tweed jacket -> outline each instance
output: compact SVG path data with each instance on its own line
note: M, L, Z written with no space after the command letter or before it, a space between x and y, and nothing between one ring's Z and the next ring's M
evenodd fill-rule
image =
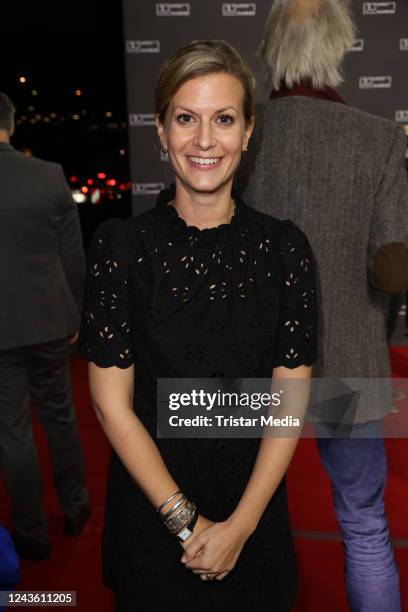
M336 378L388 378L390 370L386 332L386 318L389 296L375 288L370 279L373 257L384 244L408 242L408 187L404 160L406 137L401 127L392 122L335 102L300 96L276 98L267 102L259 113L247 156L243 161L237 182L248 204L279 218L292 220L303 230L311 243L316 265L319 309L319 359L314 370L314 376ZM374 398L360 407L355 422L364 422L383 417L391 408L391 399Z
M0 143L0 350L42 343L66 337L76 332L79 326L85 264L78 212L60 165L25 156L6 143Z

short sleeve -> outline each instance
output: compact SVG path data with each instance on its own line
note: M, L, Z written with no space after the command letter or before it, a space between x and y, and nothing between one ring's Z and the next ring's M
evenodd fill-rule
M291 369L303 365L311 365L317 360L317 313L315 289L315 273L311 248L305 235L292 222L286 221L282 223L284 237L280 251L282 278L282 288L279 309L279 316L273 367L283 366Z
M128 232L126 222L118 219L112 219L103 223L96 231L89 251L84 300L79 342L80 353L88 360L100 367L115 367L126 368L133 364L132 335L131 323L132 317L130 274L130 254Z

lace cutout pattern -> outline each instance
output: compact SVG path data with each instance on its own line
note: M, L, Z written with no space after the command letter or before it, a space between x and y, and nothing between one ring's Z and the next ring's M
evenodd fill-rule
M115 365L124 369L133 363L131 324L132 312L130 289L128 282L129 266L128 248L123 225L113 220L107 222L100 227L95 235L89 257L84 306L80 337L80 349L87 359L94 362L101 367L107 367Z

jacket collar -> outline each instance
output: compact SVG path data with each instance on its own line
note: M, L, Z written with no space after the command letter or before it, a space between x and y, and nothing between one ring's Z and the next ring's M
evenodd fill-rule
M7 151L13 151L14 149L11 144L4 142L0 142L0 152Z
M297 84L290 90L283 82L279 90L280 91L272 91L270 98L272 99L281 97L296 96L312 97L319 99L328 100L343 104L347 104L337 91L330 87L326 86L322 89L315 89L310 81L302 81L301 83Z

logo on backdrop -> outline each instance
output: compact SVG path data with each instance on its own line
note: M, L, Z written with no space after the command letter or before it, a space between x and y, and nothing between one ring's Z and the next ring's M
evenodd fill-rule
M359 78L359 89L375 89L392 88L392 76L364 76Z
M222 15L225 17L254 16L257 15L256 14L256 3L222 3Z
M160 40L126 40L126 49L127 53L160 53Z
M363 14L366 15L393 14L397 13L396 12L396 2L363 2Z
M403 51L408 51L408 38L404 38L400 39L400 50Z
M364 47L365 43L364 39L357 39L354 43L352 47L351 46L350 51L364 51Z
M190 16L191 12L191 8L190 3L156 3L156 15L160 17L175 16L173 17L184 16Z
M131 127L150 126L155 126L155 114L135 114L133 113L129 115L129 124Z
M132 193L136 196L155 195L159 194L162 189L166 186L162 183L132 183Z
M408 110L397 110L395 114L395 121L404 123L408 123Z

